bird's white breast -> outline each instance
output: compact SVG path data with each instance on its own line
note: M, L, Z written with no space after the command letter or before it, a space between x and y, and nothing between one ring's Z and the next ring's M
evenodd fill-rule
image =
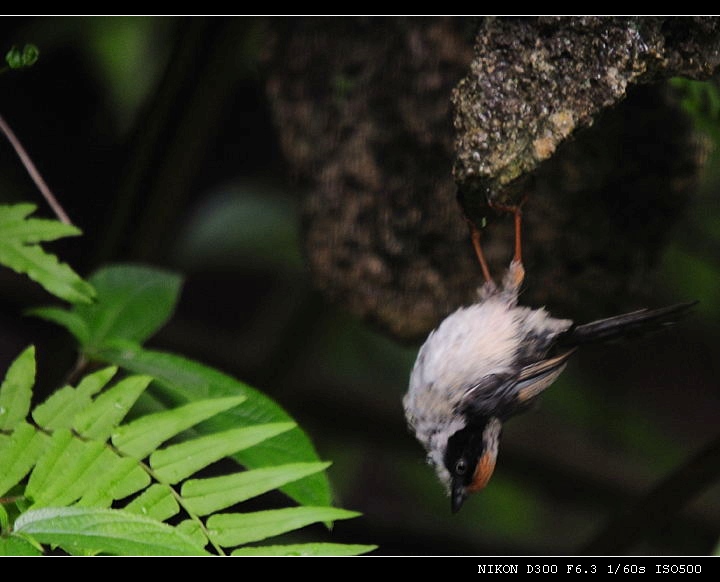
M489 374L505 372L524 335L520 329L525 309L510 307L500 299L492 298L487 301L459 309L445 319L441 324L428 338L419 353L410 379L410 392L416 391L427 396L441 407L451 407L457 404L465 390Z
M490 298L484 302L461 308L446 318L428 338L420 350L411 375L409 389L403 401L408 422L428 453L430 462L434 465L442 481L450 481L442 463L441 455L450 436L465 426L465 418L457 413L456 407L467 390L489 374L506 372L513 359L508 360L508 354L515 354L522 339L521 326L525 308L515 308L498 298Z

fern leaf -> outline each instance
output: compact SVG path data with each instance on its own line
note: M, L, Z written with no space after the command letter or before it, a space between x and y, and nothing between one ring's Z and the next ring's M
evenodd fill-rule
M263 494L309 475L322 471L328 467L331 463L296 463L281 466L251 470L234 474L203 479L191 479L184 482L181 492L187 508L198 515L207 515Z
M50 439L47 435L36 431L34 427L24 422L18 425L10 436L0 441L0 491L0 496L4 494L23 479L30 471L46 448Z
M30 215L37 209L36 205L29 203L20 203L12 205L0 205L0 228L5 228L13 224L21 221Z
M147 415L119 428L112 438L113 444L124 453L139 459L144 458L158 447L162 443L183 431L221 412L225 411L238 405L246 399L242 396L203 400L170 410Z
M221 398L229 396L244 395L248 400L245 406L237 407L196 427L196 431L208 433L261 424L292 421L291 417L276 403L260 392L219 371L176 355L146 350L139 344L147 339L167 321L176 305L180 289L180 278L172 273L133 265L116 265L98 271L89 280L97 291L97 299L92 305L74 305L70 311L54 308L35 309L32 313L63 326L79 340L83 354L89 359L116 365L135 373L151 375L155 380L151 389L167 405L177 406L202 398ZM301 428L294 428L258 445L241 451L233 456L250 469L298 462L314 462L320 460L311 441ZM283 491L301 504L328 505L332 500L329 481L324 473L320 472L284 486Z
M112 466L101 473L92 481L92 487L87 490L79 500L77 504L81 506L94 507L109 507L114 500L125 498L147 487L151 482L151 478L142 468L135 459L116 456Z
M56 505L61 506L71 503L82 496L89 482L87 477L92 466L106 450L103 442L95 441L82 441L74 437L70 430L62 429L54 433L45 454L40 458L31 476L25 493L33 502L33 507Z
M201 525L197 520L192 519L188 519L180 522L177 526L179 530L192 539L199 545L207 544L208 540Z
M7 372L4 380L0 388L0 430L11 430L19 423L25 420L30 408L33 387L35 379L35 348L31 345L21 353L13 362Z
M114 429L122 420L136 401L152 380L149 376L133 376L123 380L101 394L91 403L76 415L73 426L80 434L87 438L104 440L109 437Z
M164 484L154 484L123 508L127 511L147 516L160 521L164 521L176 515L180 511L180 507L170 488Z
M313 523L328 522L356 517L359 513L331 507L317 507L303 506L247 513L217 514L210 516L207 521L207 525L211 539L215 543L224 547L231 547L261 540L301 528Z
M236 429L193 439L155 452L150 457L150 464L158 478L167 483L173 484L188 477L196 472L212 463L243 449L248 448L295 427L295 423L273 423Z
M33 409L32 416L34 421L40 426L48 430L72 427L77 414L90 405L92 396L101 390L110 381L117 371L117 367L108 367L86 376L77 387L66 386L53 393L42 403Z
M173 354L143 349L136 345L118 343L104 348L97 356L102 360L139 374L148 374L157 380L150 389L160 391L163 397L176 405L199 397L218 398L230 395L242 394L248 399L244 406L234 408L197 427L199 431L210 432L271 422L284 422L293 420L284 410L264 394L229 376L199 363ZM297 462L316 462L320 460L308 436L298 427L279 435L268 441L233 455L237 460L249 468L259 468ZM318 473L284 486L282 490L299 503L317 505L327 505L331 503L330 487L325 473Z
M189 479L205 468L225 468L215 462L260 446L298 428L289 419L216 431L206 427L218 415L223 415L246 403L246 395L200 400L169 410L145 414L123 424L126 414L151 382L150 376L130 376L110 384L118 369L108 367L87 376L76 387L65 386L32 411L28 411L35 371L34 351L29 348L18 357L8 372L0 394L8 412L5 416L7 427L0 434L0 496L11 490L13 495L0 499L0 554L32 554L45 543L56 546L71 554L202 554L210 543L215 553L222 554L248 542L259 541L315 523L355 517L357 513L324 506L296 507L250 513L213 513L326 470L328 463L293 463L202 479ZM271 547L268 553L363 553L369 546L320 545ZM187 430L200 424L210 430L210 434ZM29 424L21 415L31 414L39 426ZM170 439L181 439L159 451L157 447ZM164 523L171 519L180 523L174 528Z
M93 287L82 279L67 265L58 261L55 256L46 252L38 243L81 234L77 228L53 220L33 219L27 218L35 209L34 205L22 204L11 206L0 204L0 263L19 273L25 274L56 296L72 303L90 303L95 295Z

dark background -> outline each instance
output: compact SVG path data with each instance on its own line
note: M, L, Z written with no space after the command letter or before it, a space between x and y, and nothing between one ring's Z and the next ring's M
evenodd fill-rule
M459 515L450 516L449 502L406 428L400 404L418 345L401 345L327 301L313 287L302 257L300 215L304 187L284 161L266 97L261 56L272 19L98 18L0 18L0 50L30 42L40 47L40 61L30 69L0 75L0 113L16 132L83 237L52 245L52 250L84 276L107 262L132 261L173 268L187 279L175 319L150 343L213 365L266 392L288 410L312 437L322 458L335 462L329 472L338 505L365 515L336 525L332 541L380 544L380 554L400 555L605 553L632 528L642 530L616 551L632 554L713 554L720 534L720 488L717 483L719 420L720 224L717 163L712 136L719 126L706 127L708 158L702 184L682 222L674 228L659 265L661 301L701 300L694 314L671 331L632 343L589 348L578 355L537 409L507 425L496 472L487 490L469 500ZM73 342L54 326L22 316L23 309L51 301L37 286L4 268L0 273L0 362L3 370L28 342L39 346L39 389L49 391L61 382L75 357ZM44 216L51 215L9 145L0 139L0 196L3 202L34 201ZM669 488L676 494L649 501L647 510L626 523L611 521L646 499L652 488L705 449L709 474L691 475Z

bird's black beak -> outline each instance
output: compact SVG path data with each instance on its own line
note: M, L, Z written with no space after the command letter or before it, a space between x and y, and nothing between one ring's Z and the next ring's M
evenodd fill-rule
M453 483L451 493L451 507L452 513L457 513L462 506L467 496L467 494L464 485L457 483Z

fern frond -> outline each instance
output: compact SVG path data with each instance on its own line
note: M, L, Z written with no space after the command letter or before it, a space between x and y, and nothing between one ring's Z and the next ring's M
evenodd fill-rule
M37 208L31 204L18 204L14 205L0 205L0 263L19 273L25 274L41 285L48 291L60 298L72 303L90 303L95 295L93 287L77 275L67 264L59 262L57 258L43 249L38 243L81 234L76 227L53 220L27 218Z
M98 295L90 305L76 305L69 309L50 307L35 309L29 313L64 326L78 341L80 350L85 360L118 366L128 372L150 376L154 379L150 391L166 405L180 406L202 398L215 399L242 395L248 399L244 406L237 406L214 416L195 428L199 432L209 434L267 423L293 422L291 416L274 401L261 392L218 370L178 355L146 349L141 344L168 321L178 301L182 279L175 273L137 265L114 265L100 269L88 279ZM317 462L319 458L310 437L298 426L237 452L232 456L244 466L253 469L302 462ZM294 481L289 481L281 487L283 492L302 505L329 505L332 499L329 481L325 473L320 471Z
M35 368L34 350L28 347L11 366L0 389L0 403L5 408L0 420L0 497L0 553L32 553L46 545L57 546L72 554L194 555L231 553L242 545L294 531L309 524L356 517L356 513L332 507L295 507L248 513L216 513L295 481L326 470L328 463L296 463L244 471L239 464L227 475L207 477L198 474L242 450L248 450L297 427L292 421L263 423L231 429L198 433L193 427L245 404L245 395L202 399L178 407L125 420L132 407L154 378L146 375L133 375L117 379L117 368L107 367L83 378L77 386L65 386L30 411ZM326 546L333 553L363 553L370 546ZM287 546L288 553L323 550L320 544L302 550L300 546ZM282 546L273 546L272 553L282 552Z

